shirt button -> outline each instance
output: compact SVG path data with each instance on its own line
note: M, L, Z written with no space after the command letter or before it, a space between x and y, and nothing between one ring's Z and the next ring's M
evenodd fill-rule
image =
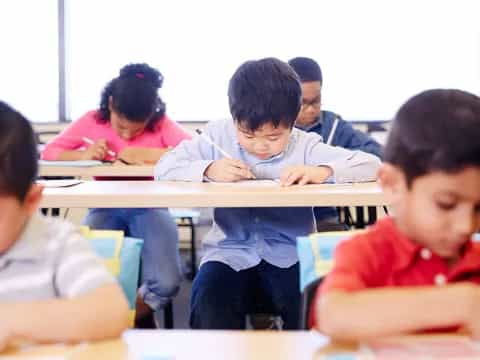
M259 217L255 217L255 223L259 223L260 221Z
M260 237L258 236L260 235L256 234L254 236L255 240L257 240L258 241Z
M430 250L426 248L423 248L420 253L421 258L425 260L429 260L430 259L432 255Z
M441 274L437 274L434 278L434 282L437 286L441 286L446 284L447 283L447 279L445 275Z

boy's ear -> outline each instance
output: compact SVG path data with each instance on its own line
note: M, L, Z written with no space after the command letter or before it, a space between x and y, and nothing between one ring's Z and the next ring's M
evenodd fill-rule
M407 189L405 176L402 170L395 166L389 163L383 163L379 170L377 180L381 187L388 203L391 204L396 204L403 196L403 195Z
M43 186L38 184L33 184L26 195L24 201L24 205L27 212L29 216L33 214L37 209L39 205L41 198L42 198Z

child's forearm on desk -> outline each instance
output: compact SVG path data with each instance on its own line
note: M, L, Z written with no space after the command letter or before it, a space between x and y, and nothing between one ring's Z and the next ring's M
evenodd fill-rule
M466 283L441 287L421 287L370 289L353 292L349 292L333 290L320 296L315 306L318 330L338 340L360 340L377 336L397 334L433 328L463 325L468 320L474 288Z
M86 295L70 299L58 299L34 302L21 302L0 304L0 313L3 324L7 329L13 339L17 338L37 342L75 342L87 340L97 340L119 336L128 325L128 306L122 292L117 285L111 284L102 287Z

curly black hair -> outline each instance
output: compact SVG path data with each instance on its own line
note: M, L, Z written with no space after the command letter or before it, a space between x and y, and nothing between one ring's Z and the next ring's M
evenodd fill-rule
M129 64L121 68L119 76L113 79L107 84L102 92L99 110L100 114L99 120L107 123L110 119L109 99L112 98L112 106L115 111L124 116L130 121L135 122L143 122L147 121L146 130L153 130L155 126L162 118L166 110L166 105L158 95L158 91L161 87L163 82L163 75L157 70L144 63L137 63L133 64Z

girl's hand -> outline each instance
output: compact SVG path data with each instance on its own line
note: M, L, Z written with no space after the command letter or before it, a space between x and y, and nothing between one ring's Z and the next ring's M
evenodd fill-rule
M90 145L87 149L83 151L82 158L82 160L104 160L109 150L107 143L105 139L98 139L100 140L96 140L94 144Z

